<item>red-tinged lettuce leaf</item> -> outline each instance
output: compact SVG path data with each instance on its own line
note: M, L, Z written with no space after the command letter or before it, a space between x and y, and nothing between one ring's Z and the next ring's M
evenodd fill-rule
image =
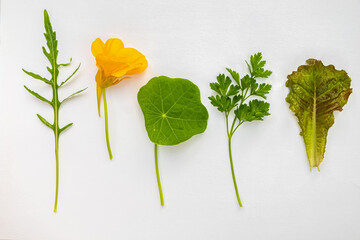
M351 80L344 70L336 70L333 65L325 66L321 61L314 59L309 59L306 61L307 65L303 65L287 77L286 86L291 90L285 100L290 104L290 109L294 112L298 119L301 130L300 134L304 140L308 158L311 170L315 166L319 169L319 164L323 161L326 143L327 134L329 129L334 123L334 110L342 111L342 107L347 103L348 98L352 91L350 87Z

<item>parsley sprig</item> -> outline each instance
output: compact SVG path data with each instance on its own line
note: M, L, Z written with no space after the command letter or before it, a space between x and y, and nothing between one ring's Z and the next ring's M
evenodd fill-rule
M268 78L272 73L271 71L263 69L267 61L262 60L262 55L260 52L250 56L250 63L246 61L248 67L249 73L241 78L239 73L228 68L226 68L230 76L223 74L219 74L217 77L217 82L210 83L210 88L218 93L214 96L209 97L212 105L216 107L219 111L224 113L226 118L226 126L227 130L229 154L232 176L238 202L241 208L242 206L238 191L233 164L231 146L231 140L235 131L245 122L250 122L256 120L263 120L264 117L270 115L269 110L270 104L257 98L261 98L266 99L266 95L270 92L272 86L270 84L262 83L258 83L258 78ZM229 122L231 113L235 113L232 122ZM256 99L248 100L250 98L254 98Z

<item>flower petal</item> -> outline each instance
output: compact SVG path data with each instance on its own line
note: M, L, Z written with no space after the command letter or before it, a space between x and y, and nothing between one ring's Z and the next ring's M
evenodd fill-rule
M119 77L123 76L129 69L129 64L125 62L118 59L112 58L106 55L102 54L96 57L96 60L98 68L104 71L104 77L111 77L109 76Z
M133 48L124 48L119 52L117 57L112 60L118 62L120 67L120 63L123 63L123 68L113 69L111 75L118 77L122 76L126 74L127 75L137 74L143 72L146 68L148 64L146 59L145 56L135 49ZM126 63L128 67L124 67L124 63Z
M100 38L98 38L92 43L91 47L91 51L94 57L95 57L100 54L102 54L104 51L105 44L103 42Z
M101 77L101 75L102 75L100 71L100 69L97 73L95 78L97 83L96 89L97 95L97 99L98 111L99 117L101 116L100 111L100 105L102 93L102 89L99 84L98 81L98 78L102 78ZM100 82L101 80L99 79L99 80Z
M141 73L148 67L148 63L145 57L145 56L142 57L137 60L136 66L135 64L133 67L134 68L126 73L129 75L137 74Z
M124 44L123 43L120 39L112 38L110 39L108 39L105 44L105 54L112 56L112 55L116 56L116 54L124 48Z

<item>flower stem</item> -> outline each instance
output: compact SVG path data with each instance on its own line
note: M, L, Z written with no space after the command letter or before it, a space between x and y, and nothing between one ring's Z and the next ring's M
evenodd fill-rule
M160 196L161 206L164 206L164 202L162 189L161 184L160 177L159 173L158 164L157 144L155 144L155 162L156 172L157 180L159 191Z
M229 136L228 139L229 154L231 169L233 181L236 194L237 199L240 207L242 207L242 203L241 203L238 191L235 175L233 164L232 158L231 143L231 136Z
M104 101L104 105L105 119L105 127L106 137L107 147L109 155L110 161L113 157L112 152L111 150L109 137L108 122L108 113L107 108L106 93L105 88L102 88L102 92Z

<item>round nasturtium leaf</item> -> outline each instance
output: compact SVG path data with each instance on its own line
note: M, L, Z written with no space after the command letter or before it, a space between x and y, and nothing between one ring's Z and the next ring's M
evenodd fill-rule
M165 76L153 77L145 86L140 89L137 96L139 104L144 115L145 121L145 125L149 138L153 143L161 145L176 145L189 139L194 135L199 134L205 131L207 126L208 114L207 110L201 102L199 88L193 83L187 79L175 78L170 78Z

